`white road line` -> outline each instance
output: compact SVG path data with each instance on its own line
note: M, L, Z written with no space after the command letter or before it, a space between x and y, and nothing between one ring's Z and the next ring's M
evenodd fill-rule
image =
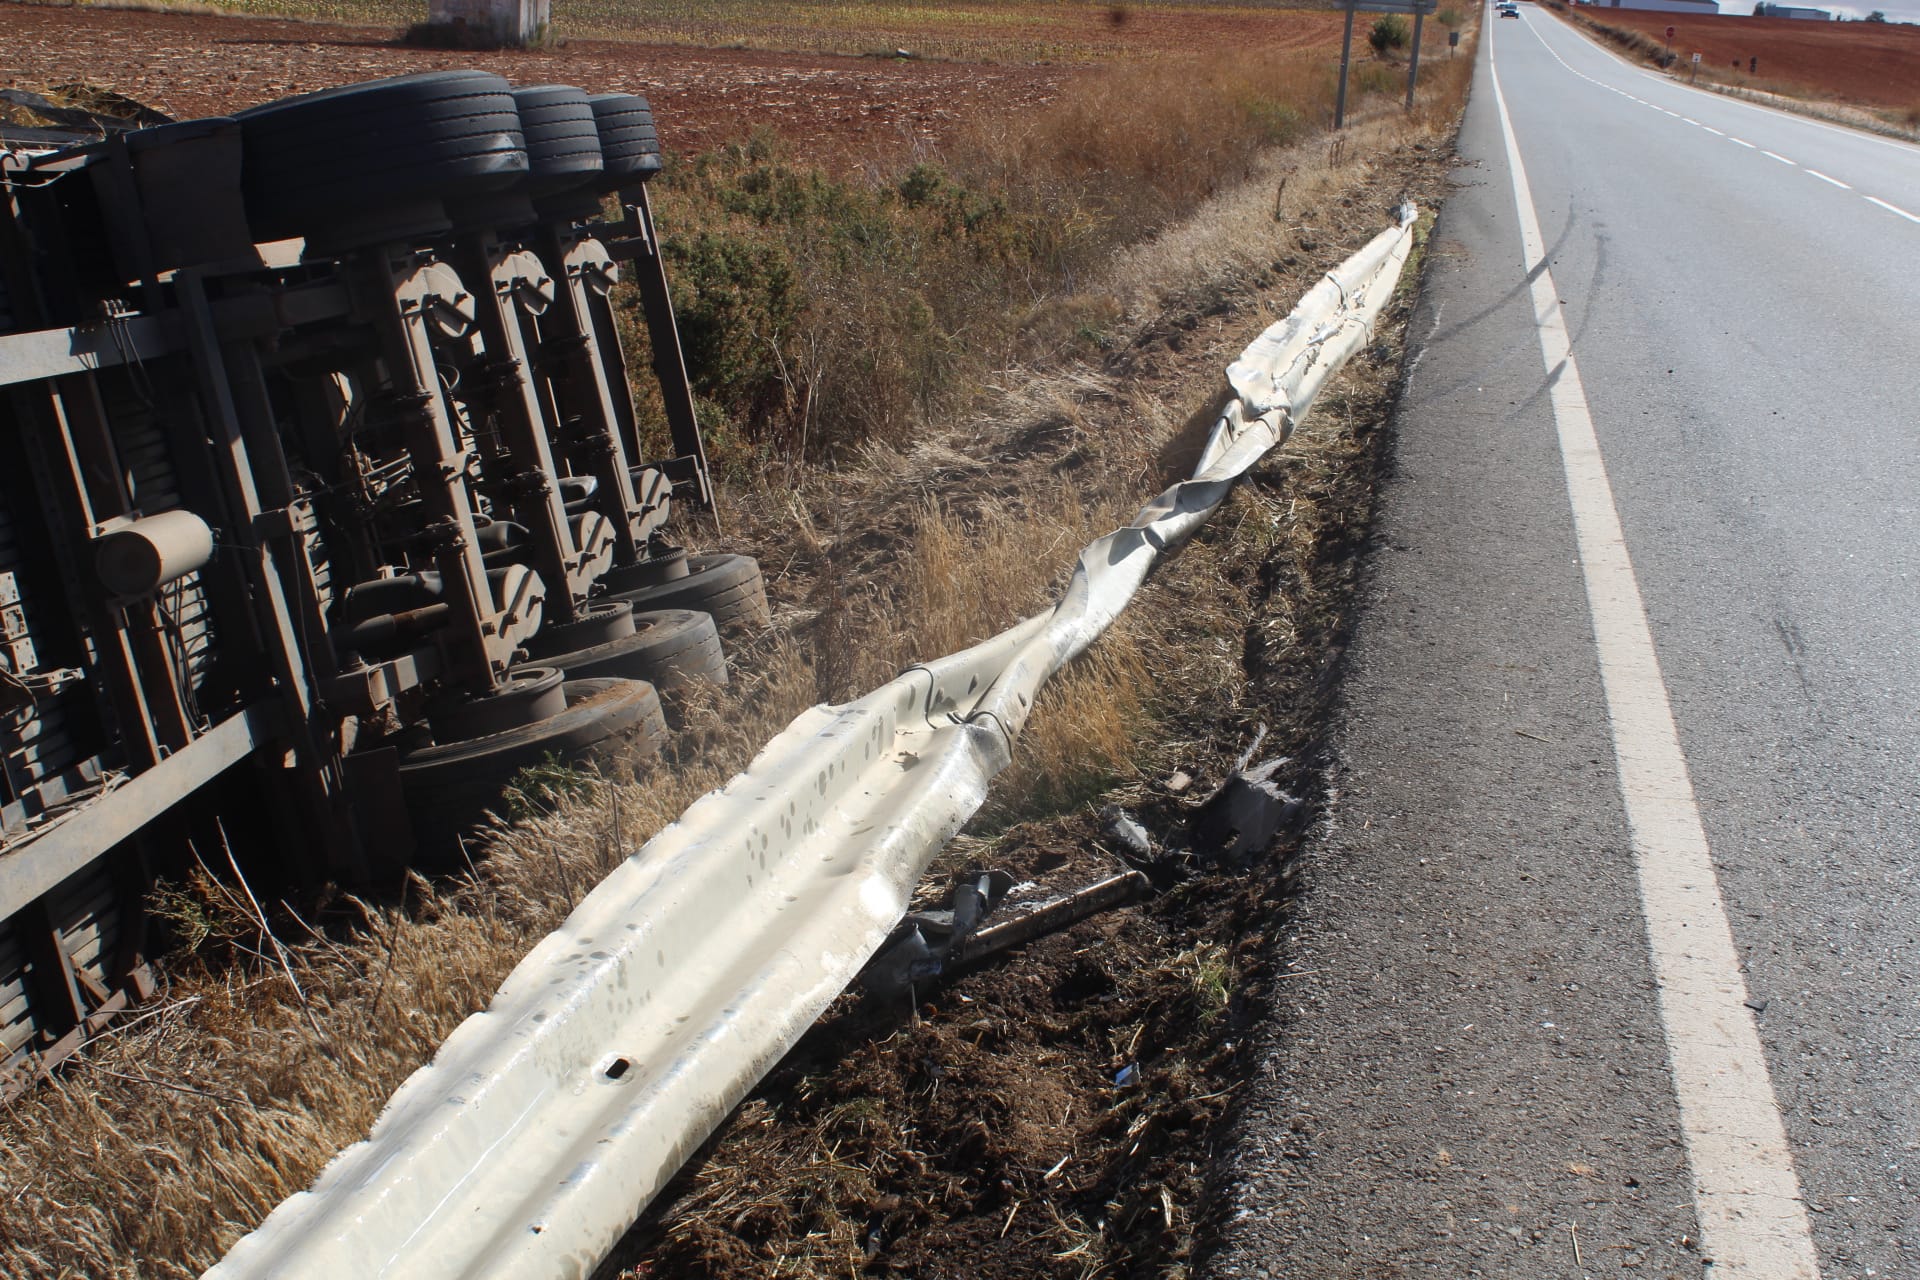
M1703 127L1700 122L1689 117L1682 116L1681 119L1686 123L1699 127Z
M1810 168L1805 170L1809 175L1843 189L1852 190L1852 185Z
M1749 149L1758 149L1755 144L1736 137L1728 136L1728 140L1736 144Z
M1865 199L1878 206L1912 222L1920 223L1920 216L1873 196L1866 196Z
M1727 136L1724 132L1710 126L1703 125L1702 127L1710 133L1723 137Z
M1697 803L1571 343L1490 45L1488 65L1510 165L1536 324L1555 417L1652 956L1669 1059L1694 1181L1694 1199L1705 1247L1720 1280L1818 1280L1819 1269L1801 1194L1748 998Z
M1684 84L1668 76L1645 69L1608 49L1568 20L1562 18L1560 25L1570 30L1586 47L1604 56L1624 70L1644 77L1666 88L1680 89L1721 102L1767 114L1776 120L1782 120L1901 150L1912 156L1920 153L1916 144L1830 123L1799 113ZM1529 16L1526 20L1529 28L1545 46L1546 41L1534 27ZM1560 57L1549 45L1549 51Z
M1763 149L1762 154L1774 159L1784 164L1791 166L1798 167L1796 162L1784 156L1770 150Z

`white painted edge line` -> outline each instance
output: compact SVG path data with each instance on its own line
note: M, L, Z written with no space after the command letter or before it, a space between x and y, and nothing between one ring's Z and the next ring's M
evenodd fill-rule
M1920 216L1906 210L1874 196L1864 196L1866 200L1911 222L1920 223Z
M1834 178L1819 171L1809 168L1804 171L1818 179L1840 188L1852 191L1851 185L1838 179Z
M1557 429L1659 994L1660 1011L1694 1184L1694 1199L1706 1252L1721 1280L1819 1280L1817 1255L1744 980L1644 607L1578 370L1510 117L1489 46L1489 71L1509 160L1535 319Z
M1731 95L1698 88L1649 70L1626 60L1567 19L1558 19L1560 26L1570 31L1587 45L1628 71L1665 86L1704 96L1711 100L1728 103L1765 113L1772 117L1901 150L1910 156L1920 155L1920 143L1914 143L1844 126Z

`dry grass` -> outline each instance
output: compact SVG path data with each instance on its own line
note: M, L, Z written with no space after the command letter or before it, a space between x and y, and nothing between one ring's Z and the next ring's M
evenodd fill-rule
M532 815L478 843L474 876L454 883L413 882L401 903L339 900L313 918L318 935L282 918L300 998L276 962L176 963L162 996L41 1089L11 1104L0 1143L0 1273L57 1277L194 1276L283 1197L305 1186L336 1149L364 1135L382 1103L615 861L748 761L758 746L808 704L869 688L905 663L982 638L1043 604L1088 536L1110 527L1168 479L1167 455L1204 415L1219 371L1151 385L1077 357L1037 371L998 370L980 395L994 413L866 448L833 473L789 461L743 481L729 507L735 540L757 551L774 576L783 626L735 656L736 683L690 707L670 764L620 786L598 783L531 798ZM1242 632L1250 571L1264 539L1297 537L1310 558L1318 533L1257 494L1236 504L1219 539L1187 550L1177 572L1151 584L1140 612L1047 690L996 799L998 818L1075 808L1113 779L1126 780L1182 735L1206 734L1205 717L1235 710L1247 683L1231 644ZM1139 349L1173 304L1203 299L1235 274L1202 259L1247 265L1333 232L1341 220L1331 206L1397 144L1430 137L1459 101L1436 75L1428 109L1407 125L1378 114L1335 149L1315 140L1271 157L1251 151L1220 172L1197 216L1081 272L1079 286L1120 348ZM239 942L266 952L214 889L198 899ZM1196 990L1214 990L1211 968L1195 964ZM1063 1251L1081 1228L1061 1222ZM1346 444L1324 449L1331 469Z
M1287 178L1273 159L1331 122L1337 79L1323 55L1257 48L1110 68L1072 80L1044 114L982 123L939 158L920 157L899 170L833 178L799 166L779 139L764 136L669 170L656 191L657 207L696 386L711 403L712 455L741 480L777 460L844 460L877 443L900 449L987 400L1001 368L1018 359L1068 363L1115 348L1126 327L1102 281L1116 252L1150 240L1205 200ZM1356 66L1345 148L1365 148L1408 125L1400 110L1402 69L1363 61ZM1431 131L1464 90L1471 59L1432 58L1412 126ZM1282 207L1305 210L1325 185L1305 172ZM1338 149L1324 167L1340 168Z

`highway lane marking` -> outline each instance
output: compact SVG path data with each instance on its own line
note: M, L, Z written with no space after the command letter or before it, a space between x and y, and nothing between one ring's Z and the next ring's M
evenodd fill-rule
M1489 68L1512 178L1534 315L1563 462L1659 996L1660 1012L1691 1170L1703 1244L1721 1280L1818 1280L1819 1268L1805 1208L1694 792L1561 304L1490 43Z
M1765 113L1774 119L1812 127L1851 138L1901 150L1910 157L1920 155L1920 147L1915 144L1825 122L1802 114L1681 83L1676 79L1637 66L1603 46L1567 21L1560 24L1571 30L1586 46L1627 70L1669 88L1683 89L1722 102ZM1531 17L1522 17L1531 31ZM1560 59L1570 71L1574 68ZM1534 34L1546 43L1536 30ZM1557 59L1558 54L1547 46Z
M1866 200L1911 222L1920 223L1920 216L1873 196L1864 196Z
M1809 168L1805 168L1789 158L1776 152L1759 147L1753 143L1725 133L1717 129L1639 98L1625 90L1598 80L1575 68L1550 45L1529 18L1525 20L1529 30L1553 58L1565 69L1580 79L1608 91L1619 95L1700 128L1711 134L1722 137L1740 146L1759 151L1764 155L1795 168L1800 168L1816 177L1844 189L1853 190L1849 184ZM1920 217L1876 197L1866 196L1866 200L1920 225ZM1817 123L1776 111L1775 115L1787 115L1789 119L1804 123ZM1852 133L1845 129L1835 132Z

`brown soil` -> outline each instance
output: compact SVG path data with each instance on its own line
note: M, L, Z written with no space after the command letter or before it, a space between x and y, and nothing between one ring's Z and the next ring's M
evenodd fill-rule
M82 80L117 90L178 118L224 114L277 98L348 82L419 71L472 67L498 72L519 83L572 82L596 92L627 91L650 97L670 149L692 152L767 126L859 154L903 143L938 144L972 114L1027 111L1047 101L1070 70L1056 67L1004 67L575 40L555 52L520 53L424 50L397 45L389 30L263 19L60 8L0 2L0 42L8 50L5 87L36 88Z
M309 90L407 72L469 67L495 71L519 83L559 82L649 96L670 150L692 152L769 126L845 160L908 147L939 148L965 120L1028 113L1050 99L1064 79L1082 72L1063 65L1003 65L575 40L552 52L522 53L425 50L398 45L390 29L267 19L41 6L0 1L0 45L8 52L0 86L33 89L78 81L109 87L178 118L217 115ZM1242 15L1158 11L1114 25L1087 19L1090 33L1106 32L1092 49L1118 57L1134 50L1230 48L1253 37L1294 48L1339 38L1336 16L1275 11L1261 23Z
M602 1277L757 1280L835 1275L1014 1278L1189 1275L1214 1232L1213 1158L1240 1084L1257 1068L1241 1038L1270 1008L1279 981L1268 940L1286 925L1296 833L1250 867L1179 858L1152 868L1158 892L885 1008L847 994L710 1141L608 1261ZM1319 742L1348 634L1350 590L1361 563L1411 292L1382 323L1382 340L1352 363L1293 443L1263 464L1193 544L1147 585L1130 625L1153 635L1150 656L1168 676L1164 742L1142 752L1139 780L1100 797L1126 806L1159 841L1179 838L1199 797L1223 778L1259 722L1273 727L1259 757L1291 756L1280 777L1313 808L1319 801ZM1430 208L1442 192L1444 147L1405 148L1357 184L1257 280L1164 319L1080 383L1089 419L1119 419L1123 397L1180 399L1217 383L1222 365L1273 316L1261 306L1293 298L1387 222L1392 204L1408 195ZM926 905L967 868L1001 868L1027 884L1030 902L1056 897L1124 870L1090 803L1073 813L1006 826L978 820L926 877ZM1028 421L981 445L979 469L955 468L933 482L944 503L959 505L988 485L1022 493L1080 465L1097 446L1063 424ZM1226 615L1239 634L1229 676L1209 687L1173 683L1220 644L1209 623ZM1207 412L1203 407L1142 478L1166 482ZM1274 540L1248 539L1247 528L1285 527ZM1178 770L1195 778L1177 793L1168 783Z
M1671 43L1684 73L1694 51L1702 54L1702 65L1729 83L1778 88L1864 105L1897 110L1920 107L1920 26L1722 16L1702 18L1640 10L1580 9L1581 16L1611 26L1637 31L1663 44L1668 26L1676 31ZM1749 59L1757 59L1755 72L1748 73Z

